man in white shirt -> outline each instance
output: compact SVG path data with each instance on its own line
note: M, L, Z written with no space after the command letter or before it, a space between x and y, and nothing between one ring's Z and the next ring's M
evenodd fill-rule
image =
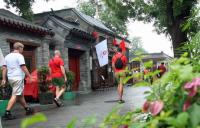
M3 117L3 119L8 120L14 119L15 118L11 113L10 111L16 102L17 101L19 101L26 111L26 115L34 114L33 113L33 109L29 108L25 100L23 95L24 85L24 78L26 74L30 79L30 80L32 79L30 74L25 64L25 62L24 58L22 54L24 46L24 45L18 42L17 42L13 45L14 51L9 54L5 57L5 63L3 66L3 76L2 85L5 85L6 81L6 76L7 74L9 84L11 85L12 89L12 95L8 103L5 114Z

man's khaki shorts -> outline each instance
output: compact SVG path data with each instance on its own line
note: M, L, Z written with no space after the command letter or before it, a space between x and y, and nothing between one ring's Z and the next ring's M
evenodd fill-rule
M22 79L23 80L18 80L10 79L8 80L10 84L10 85L12 88L12 95L22 95L23 94L24 86L24 80Z

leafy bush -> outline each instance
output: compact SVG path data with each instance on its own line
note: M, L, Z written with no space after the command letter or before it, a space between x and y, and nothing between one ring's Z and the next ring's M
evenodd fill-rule
M66 71L67 83L67 90L65 91L72 91L72 87L75 79L75 73L71 71Z
M39 68L37 74L38 72L38 80L40 91L41 92L47 92L49 90L49 86L50 82L48 79L49 73L49 68L45 66L43 66Z

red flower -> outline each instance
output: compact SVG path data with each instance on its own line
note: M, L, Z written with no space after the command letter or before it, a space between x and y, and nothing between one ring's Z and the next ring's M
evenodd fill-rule
M164 103L161 101L154 101L152 102L146 101L143 106L143 112L146 112L150 111L153 116L154 116L160 113L164 106Z
M145 101L145 104L144 102L142 111L144 112L148 112L149 109L151 105L151 102L147 101Z
M191 104L189 99L187 99L183 106L183 111L185 111L189 108Z
M197 92L198 86L200 86L200 78L196 78L191 81L193 82L189 82L184 85L184 88L188 90L189 92L189 97L194 97L195 96Z
M164 103L161 101L154 101L151 105L150 111L153 116L154 116L160 113L164 106Z
M128 128L128 125L124 125L124 127L122 128Z

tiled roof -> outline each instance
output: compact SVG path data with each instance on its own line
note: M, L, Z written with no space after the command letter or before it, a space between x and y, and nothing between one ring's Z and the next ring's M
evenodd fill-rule
M90 40L94 40L93 36L89 33L81 29L77 26L77 27L74 25L68 23L63 19L61 17L55 16L51 15L53 16L48 17L63 27L70 30L70 32L79 36L86 39Z
M96 27L96 28L106 32L114 35L114 32L105 26L100 20L93 18L92 17L87 15L83 13L82 13L76 9L74 8L66 8L68 9L64 9L52 11L56 14L57 12L68 11L66 10L71 10L75 13L83 20L87 23L91 25L92 26ZM44 17L44 15L50 13L50 11L46 12L44 12L36 14L35 13L35 17Z
M0 24L17 29L28 31L35 33L41 34L42 35L46 35L46 34L50 35L54 35L55 34L51 31L45 28L38 25L36 25L32 23L31 22L24 19L19 16L16 15L7 10L3 9L0 9Z
M103 24L100 20L93 18L92 17L85 14L81 12L76 9L71 9L74 11L80 16L87 22L90 24L99 28L107 31L111 33L115 33L112 31Z
M151 59L162 58L166 58L171 59L173 58L169 56L163 52L159 52L161 53L154 53L144 54L144 57L141 59Z

